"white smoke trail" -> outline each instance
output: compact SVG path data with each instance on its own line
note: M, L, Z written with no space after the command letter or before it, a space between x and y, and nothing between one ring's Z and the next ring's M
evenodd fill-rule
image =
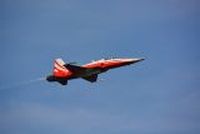
M32 80L26 81L15 83L13 83L9 85L0 87L0 92L2 90L6 90L14 88L16 88L27 85L41 81L45 80L46 78L45 77L41 77L41 78L34 79Z

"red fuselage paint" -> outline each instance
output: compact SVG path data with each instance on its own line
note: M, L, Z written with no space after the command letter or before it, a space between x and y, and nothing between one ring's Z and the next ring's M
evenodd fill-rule
M121 59L109 59L107 60L103 59L95 61L92 62L84 65L82 67L89 69L93 69L108 70L110 69L119 67L132 64L138 62L138 59L125 59L119 58ZM58 72L53 72L54 76L59 77L69 78L73 77L74 73L75 72L72 72L66 68L65 68L61 66L59 67L63 68ZM144 59L140 59L140 61L142 60Z
M65 64L63 60L62 62L62 59L56 59L54 63L54 67L53 70L52 75L51 75L47 77L47 81L51 82L52 81L56 81L64 85L66 85L68 80L76 78L82 78L87 80L91 82L95 82L97 78L97 75L111 69L132 64L133 64L140 61L145 60L141 58L116 58L114 59L103 59L95 61L93 61L90 63L80 66L69 64Z

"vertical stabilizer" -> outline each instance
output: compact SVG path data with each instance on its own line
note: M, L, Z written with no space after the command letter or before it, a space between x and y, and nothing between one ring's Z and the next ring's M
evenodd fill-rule
M64 66L65 62L60 58L56 59L54 62L53 75L57 77L61 77L65 75L66 68Z

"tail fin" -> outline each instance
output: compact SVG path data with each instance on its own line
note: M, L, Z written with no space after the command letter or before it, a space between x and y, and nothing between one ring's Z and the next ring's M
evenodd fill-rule
M64 67L65 63L61 58L59 58L54 61L53 75L57 77L61 77L65 75L66 68Z

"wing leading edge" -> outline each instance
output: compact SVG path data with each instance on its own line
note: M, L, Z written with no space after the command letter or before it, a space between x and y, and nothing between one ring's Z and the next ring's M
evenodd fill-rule
M69 70L73 72L82 71L86 70L86 68L80 66L69 64L65 64L64 67L65 67Z

